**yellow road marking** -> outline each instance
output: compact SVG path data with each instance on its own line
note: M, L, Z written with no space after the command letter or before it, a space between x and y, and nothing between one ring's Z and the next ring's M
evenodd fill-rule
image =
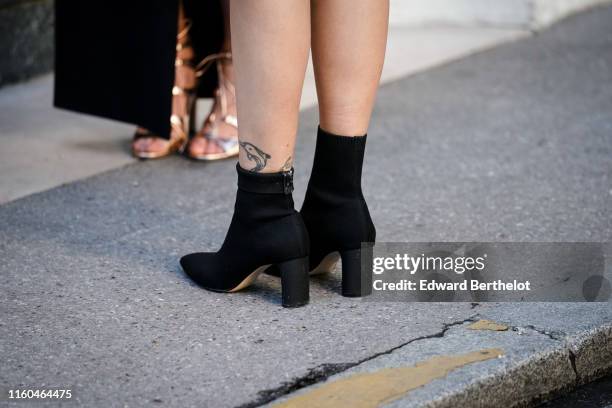
M481 330L502 331L508 331L508 325L501 324L488 320L483 319L476 322L468 326L468 329L475 330Z
M388 368L369 373L360 373L327 383L304 394L289 399L276 405L277 408L308 408L315 407L319 408L334 407L373 408L400 398L408 392L424 385L435 379L445 377L450 371L468 364L495 358L504 354L502 349L484 349L460 355L443 356L436 356L410 367Z

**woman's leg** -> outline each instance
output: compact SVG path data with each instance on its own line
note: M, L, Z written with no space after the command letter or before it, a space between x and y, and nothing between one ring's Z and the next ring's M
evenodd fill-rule
M369 122L382 69L386 45L389 7L388 0L312 0L312 50L319 106L321 128L336 135L364 135L367 131Z
M361 178L366 141L366 135L382 68L386 44L388 9L388 0L312 0L312 48L319 103L320 125L310 179L301 212L302 218L309 233L310 243L309 257L311 273L329 272L338 260L338 253L342 260L342 295L347 296L364 296L371 292L371 270L361 268L361 248L363 243L374 242L376 238L376 231L363 194Z
M199 160L213 160L224 159L238 154L238 146L237 139L238 133L236 117L236 105L233 62L231 58L221 58L210 69L217 69L218 86L215 92L213 105L211 110L194 137L190 141L187 152L190 157ZM232 49L231 45L230 0L219 0L223 18L223 41L219 53L231 53Z
M138 127L132 145L132 151L134 156L144 159L148 159L163 157L175 152L181 145L171 141L187 137L184 130L183 122L187 121L190 107L188 93L193 92L196 81L196 76L195 71L191 65L193 61L193 50L190 44L189 37L188 19L186 18L184 6L182 0L178 1L177 48L181 48L176 55L176 59L183 62L179 65L175 65L175 77L174 86L183 90L184 92L172 95L172 116L180 117L181 125L171 128L171 134L164 137L150 133L147 129Z
M310 45L310 0L231 0L231 26L233 57L234 57L240 146L239 163L242 168L256 172L277 172L291 167L297 129L299 105Z
M238 187L232 220L223 244L216 253L195 253L181 257L181 264L185 272L200 285L211 290L233 292L248 286L256 276L271 265L277 265L281 276L282 306L295 307L305 305L309 299L308 260L308 233L300 215L295 210L292 197L293 183L292 172L282 171L290 169L296 134L300 98L308 55L310 39L310 0L231 0L231 16L232 46L235 64L240 148L238 175Z

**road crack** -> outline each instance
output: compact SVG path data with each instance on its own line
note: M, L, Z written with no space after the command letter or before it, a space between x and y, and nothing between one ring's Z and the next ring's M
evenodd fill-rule
M301 389L324 381L334 375L372 360L384 355L388 355L397 350L416 342L436 338L442 338L453 327L477 321L478 314L475 314L465 319L443 324L441 330L432 334L417 337L384 351L379 352L355 362L343 363L330 363L322 364L311 369L304 375L283 383L278 387L270 389L259 391L257 399L238 406L235 408L254 408L271 402L277 399Z
M549 338L556 341L564 341L567 336L566 332L560 331L551 331L535 327L534 325L528 325L524 326L516 326L512 328L515 331L520 331L524 329L532 330Z
M575 375L575 381L576 385L579 385L581 381L581 378L576 365L576 356L574 352L568 346L568 356L570 363Z

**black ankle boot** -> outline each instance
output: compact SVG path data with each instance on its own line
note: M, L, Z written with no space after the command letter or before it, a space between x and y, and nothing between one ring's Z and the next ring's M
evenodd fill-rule
M235 292L249 285L258 275L271 265L277 265L281 275L282 293L282 304L286 307L295 307L305 305L309 300L308 259L309 245L308 234L300 215L295 209L292 196L293 186L293 171L277 173L255 173L244 170L237 164L238 178L238 189L232 221L221 249L215 253L196 253L187 255L181 258L180 263L188 276L206 289L221 292Z
M319 128L313 166L303 206L300 212L302 216L310 237L310 265L311 275L331 271L340 256L342 260L342 295L347 296L363 296L371 293L371 269L367 268L361 269L361 242L371 243L375 241L376 232L363 195L361 185L362 168L367 135L358 137L347 137L330 134Z

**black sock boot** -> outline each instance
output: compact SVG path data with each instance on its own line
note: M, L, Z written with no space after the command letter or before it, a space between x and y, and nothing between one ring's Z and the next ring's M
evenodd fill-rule
M330 272L340 256L342 260L342 295L347 296L363 296L371 293L371 269L361 271L361 242L375 242L376 232L362 192L361 182L362 168L367 135L356 137L347 137L330 134L319 128L318 132L313 166L303 206L300 212L309 233L311 245L310 250L310 266L311 274Z
M292 196L293 186L293 171L277 173L255 173L244 170L237 164L238 178L238 189L232 221L221 249L215 253L196 253L187 255L181 258L180 262L187 275L196 282L208 290L223 292L235 292L247 286L270 265L277 265L281 275L282 293L282 304L286 307L297 307L308 303L309 294L308 269L308 258L309 246L308 235L300 214L295 210Z

